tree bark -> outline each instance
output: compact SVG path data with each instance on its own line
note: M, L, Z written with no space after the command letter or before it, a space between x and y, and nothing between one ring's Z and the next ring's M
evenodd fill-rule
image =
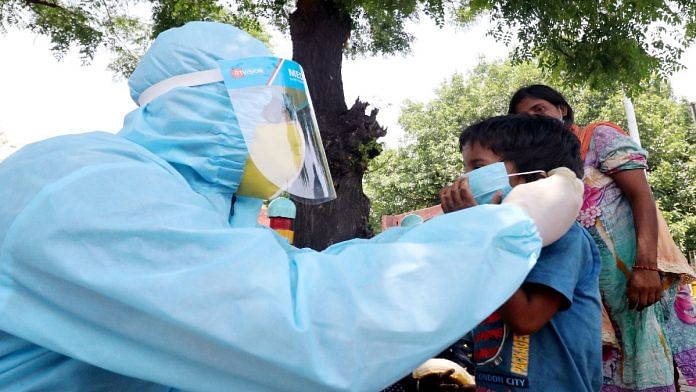
M321 250L334 243L353 238L365 238L372 235L368 222L370 202L362 190L362 180L368 161L378 155L381 150L375 140L387 132L376 121L377 110L373 109L369 115L364 114L368 104L357 100L349 110L346 105L341 74L344 47L351 33L352 21L349 14L332 0L298 0L295 11L289 17L290 32L293 44L293 59L303 66L309 88L337 194L337 200L318 205L297 204L297 216L295 222L295 245Z

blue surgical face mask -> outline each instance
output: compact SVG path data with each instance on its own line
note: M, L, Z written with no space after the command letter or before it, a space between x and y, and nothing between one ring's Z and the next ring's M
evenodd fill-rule
M469 179L469 183L470 189L475 200L479 204L491 204L495 195L498 191L502 191L502 197L505 198L512 189L509 180L509 176L514 176L532 174L538 173L545 174L545 172L540 170L521 173L508 174L504 162L499 162L490 164L474 170L465 174Z
M475 200L479 204L490 204L495 194L499 191L503 191L503 198L509 193L512 188L510 185L507 171L503 161L498 163L490 164L474 170L465 174L469 179L469 183L470 189Z

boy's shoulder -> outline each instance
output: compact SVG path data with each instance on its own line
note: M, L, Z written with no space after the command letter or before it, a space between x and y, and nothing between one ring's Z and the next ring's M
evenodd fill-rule
M594 241L588 232L579 223L574 223L568 231L559 239L555 242L543 248L539 258L530 276L536 276L551 280L564 279L558 276L558 271L566 271L560 276L569 277L575 276L574 282L565 282L569 284L577 284L579 281L597 274L601 266L601 260Z
M541 254L548 253L566 252L570 251L575 252L581 251L582 252L591 252L594 245L594 241L588 232L576 221L563 236L553 243L543 248Z
M574 224L559 240L543 248L535 266L525 280L525 282L546 286L558 292L567 300L562 307L563 310L573 304L577 290L594 290L598 282L598 274L601 268L601 261L590 236L580 225Z
M571 226L567 233L561 239L568 237L573 240L579 240L584 241L591 242L592 240L590 235L585 228L583 228L581 224L576 221Z

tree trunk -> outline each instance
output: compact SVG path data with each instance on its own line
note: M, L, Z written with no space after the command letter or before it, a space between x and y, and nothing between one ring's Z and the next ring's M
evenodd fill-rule
M295 222L295 246L321 250L334 243L353 238L366 238L372 234L368 224L369 200L362 191L362 179L369 160L379 154L380 149L375 139L387 133L376 121L377 109L372 110L369 116L364 113L368 105L357 100L349 110L345 102L341 71L344 47L351 33L352 22L349 15L332 0L298 0L296 9L289 17L290 31L293 44L293 59L303 66L331 171L337 195L337 200L319 205L309 205L297 203L297 216Z

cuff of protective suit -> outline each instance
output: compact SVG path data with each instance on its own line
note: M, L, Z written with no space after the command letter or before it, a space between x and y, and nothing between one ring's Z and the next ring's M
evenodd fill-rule
M548 172L548 176L559 175L571 180L571 183L574 184L574 193L576 197L579 192L581 198L584 191L584 186L582 180L578 179L575 173L571 170L565 167L559 167Z
M544 246L551 244L565 234L574 222L582 204L583 192L583 185L573 172L566 168L557 168L549 172L549 177L541 180L516 186L504 200L503 204L515 204L524 210L532 219L536 225Z

